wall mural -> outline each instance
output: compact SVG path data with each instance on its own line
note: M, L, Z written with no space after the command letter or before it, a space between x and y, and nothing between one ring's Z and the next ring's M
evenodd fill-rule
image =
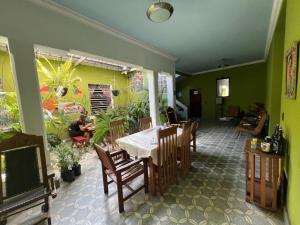
M140 92L144 90L144 82L143 73L141 72L137 72L129 78L129 80L131 92Z

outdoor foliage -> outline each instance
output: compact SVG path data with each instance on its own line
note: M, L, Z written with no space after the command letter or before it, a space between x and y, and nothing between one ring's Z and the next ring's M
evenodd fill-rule
M149 116L150 112L149 103L149 101L145 100L129 104L126 108L126 119L128 123L128 133L130 134L134 133L138 131L138 123L139 119Z
M105 138L109 135L109 125L111 121L116 120L123 119L125 123L125 132L130 134L138 131L138 123L139 119L145 117L149 116L149 102L145 100L143 101L135 102L131 103L124 107L115 107L114 109L110 108L106 110L108 111L103 111L99 112L96 116L96 131L93 137L95 142L98 143L105 142Z
M69 59L55 68L55 66L45 57L41 56L41 59L36 59L38 72L46 77L45 84L46 86L47 84L48 89L51 94L49 97L53 98L57 92L57 88L61 87L66 88L68 88L77 83L81 81L81 77L76 77L74 78L72 77L76 69L72 62L72 58Z
M62 105L67 103L68 104L73 104L79 107L85 108L88 101L86 96L82 96L82 91L78 88L77 83L81 82L81 77L73 77L76 67L72 62L72 58L68 59L63 63L56 64L46 58L42 56L36 59L37 65L37 69L39 74L45 77L45 79L40 90L42 99L43 106L43 110L45 125L47 129L48 135L47 135L49 144L53 147L60 143L62 138L65 137L67 130L68 126L74 119L74 115L72 116L63 112ZM64 91L69 93L68 97L65 97Z
M109 123L114 120L125 119L125 112L124 112L122 107L117 107L113 109L111 108L109 108L105 111L101 111L97 113L96 118L96 125L95 130L96 128L93 138L96 143L106 142L105 141L104 139L108 136L109 132Z
M58 162L57 163L62 172L64 172L73 168L73 166L78 166L79 164L79 162L82 156L82 154L78 148L72 148L71 145L63 142L61 144L57 145L54 149L54 150L56 153L58 158Z
M6 92L4 97L0 98L0 104L4 110L6 110L7 115L7 119L9 123L11 129L10 133L20 132L21 131L20 116L19 111L19 107L17 101L17 97L15 92ZM6 139L8 135L9 136L12 134L7 134L7 132L1 132L0 130L0 141Z

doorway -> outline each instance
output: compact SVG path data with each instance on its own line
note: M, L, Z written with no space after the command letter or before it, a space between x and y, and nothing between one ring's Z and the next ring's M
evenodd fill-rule
M190 89L190 117L194 117L201 118L202 116L202 100L201 91L198 89Z

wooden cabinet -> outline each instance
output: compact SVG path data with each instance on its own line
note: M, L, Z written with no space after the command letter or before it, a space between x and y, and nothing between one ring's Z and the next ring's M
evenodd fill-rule
M254 203L260 206L260 207L272 210L277 210L281 208L281 201L282 187L281 183L283 172L282 166L283 160L283 156L271 153L265 153L260 150L260 142L258 141L256 149L252 150L251 147L250 140L248 140L245 146L245 156L246 198L246 202Z

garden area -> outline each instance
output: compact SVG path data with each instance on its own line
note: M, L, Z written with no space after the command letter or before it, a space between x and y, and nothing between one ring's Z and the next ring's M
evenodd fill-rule
M150 115L149 96L147 74L141 69L126 68L115 65L100 63L93 59L83 60L79 63L79 59L75 57L50 57L46 54L38 52L36 55L36 61L44 121L47 136L48 146L50 153L50 162L55 171L61 174L63 180L70 181L74 180L74 175L80 175L80 161L95 156L92 146L93 142L106 146L110 145L109 134L109 123L114 120L124 119L125 125L126 133L131 134L138 131L138 123L139 119ZM2 74L0 90L0 105L1 109L0 122L0 141L21 130L20 115L14 82L9 64L7 52L0 55L0 62L2 62ZM73 143L69 135L69 128L72 123L77 120L83 112L86 115L85 122L91 124L95 128L92 137L87 145L79 147ZM166 122L165 111L167 107L167 101L166 86L162 76L159 80L159 106L161 124Z

